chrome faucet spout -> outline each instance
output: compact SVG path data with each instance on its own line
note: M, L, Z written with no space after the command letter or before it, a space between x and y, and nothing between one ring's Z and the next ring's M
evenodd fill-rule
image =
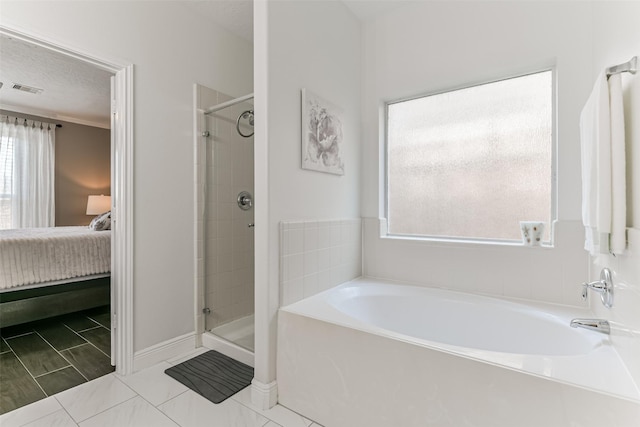
M587 329L606 334L610 334L610 325L608 321L603 319L584 319L576 318L571 321L570 326L574 328L578 328L578 327Z

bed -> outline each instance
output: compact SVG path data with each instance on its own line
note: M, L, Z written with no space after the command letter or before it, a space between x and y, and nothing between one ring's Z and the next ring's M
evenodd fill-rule
M111 230L95 231L84 226L76 227L31 228L8 230L0 230L0 325L4 327L108 304L110 295Z

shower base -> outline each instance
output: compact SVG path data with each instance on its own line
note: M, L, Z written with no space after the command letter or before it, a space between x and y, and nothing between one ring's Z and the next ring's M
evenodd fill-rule
M251 315L214 328L210 331L205 331L202 335L202 343L204 347L215 350L250 366L254 367L254 316Z
M211 332L216 335L252 352L254 351L254 316L252 315L235 320L212 329Z

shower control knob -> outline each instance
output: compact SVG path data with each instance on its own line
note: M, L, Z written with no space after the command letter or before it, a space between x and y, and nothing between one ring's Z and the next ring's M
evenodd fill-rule
M249 210L252 206L253 202L252 201L252 196L249 192L245 191L243 191L238 194L237 199L238 206L243 210Z

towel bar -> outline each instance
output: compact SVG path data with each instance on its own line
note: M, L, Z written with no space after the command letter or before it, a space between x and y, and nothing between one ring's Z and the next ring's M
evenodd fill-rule
M607 68L606 72L607 78L615 74L626 72L633 74L635 74L637 70L638 57L634 55L628 62Z

